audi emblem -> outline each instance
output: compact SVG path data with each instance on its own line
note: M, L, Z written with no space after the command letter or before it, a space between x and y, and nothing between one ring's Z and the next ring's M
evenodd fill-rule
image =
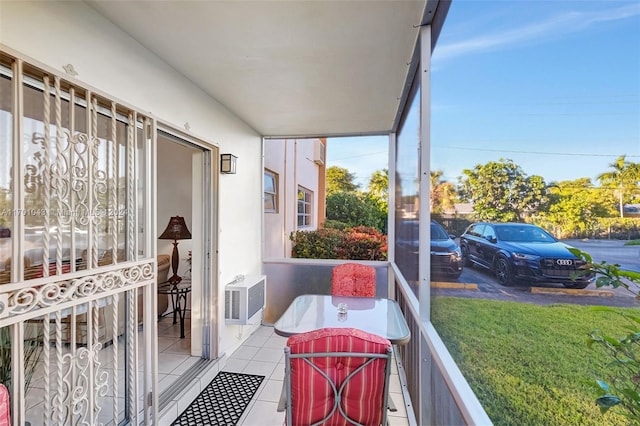
M573 260L571 259L557 259L556 262L558 265L565 266L569 266L573 264Z

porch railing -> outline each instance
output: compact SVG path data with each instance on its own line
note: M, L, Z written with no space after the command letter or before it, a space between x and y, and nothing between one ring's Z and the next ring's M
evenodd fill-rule
M411 331L412 338L407 345L399 347L399 356L406 373L407 386L416 417L415 422L419 424L440 425L488 425L492 423L447 350L433 326L420 320L417 298L399 272L387 262L362 262L376 267L377 294L386 297L390 294L398 301ZM297 295L308 293L329 294L332 268L341 262L333 260L279 259L264 261L264 272L267 277L267 292L264 320L264 324L273 324ZM389 273L394 277L392 286L387 285Z

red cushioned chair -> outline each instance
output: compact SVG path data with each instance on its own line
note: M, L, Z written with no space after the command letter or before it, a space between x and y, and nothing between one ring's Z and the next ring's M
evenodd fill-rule
M285 367L286 425L369 425L373 426L386 425L390 371L391 367L391 343L385 338L353 328L325 328L289 337L285 351Z
M346 263L334 267L332 271L332 280L331 295L338 296L350 296L375 297L376 288L375 267L354 263Z
M10 400L7 388L2 384L0 384L0 426L11 426L10 413Z

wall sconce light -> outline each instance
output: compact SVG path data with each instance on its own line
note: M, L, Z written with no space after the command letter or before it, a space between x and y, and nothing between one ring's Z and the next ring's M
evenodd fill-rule
M220 159L220 169L221 173L228 174L236 174L236 163L237 157L232 154L221 154Z

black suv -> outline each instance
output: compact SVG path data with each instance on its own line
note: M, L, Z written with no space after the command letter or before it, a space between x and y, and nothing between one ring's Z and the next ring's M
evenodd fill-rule
M431 235L430 248L431 270L432 275L436 276L441 275L445 275L452 278L457 278L461 275L463 268L462 254L460 249L453 239L453 235L448 235L445 229L438 223L432 220L430 230Z
M448 235L444 227L435 221L431 221L430 229L431 237L430 246L431 272L432 276L445 276L456 279L461 275L463 268L462 252L459 247L455 242L452 235ZM410 220L402 222L398 235L396 254L396 261L403 267L414 272L417 278L419 243L418 245L419 221Z
M494 272L498 280L502 285L512 285L516 279L527 281L560 283L569 288L586 288L594 278L593 274L584 272L585 262L575 256L569 250L570 246L559 241L540 227L531 224L511 223L494 223L481 222L470 225L460 238L460 245L465 265L477 264Z

